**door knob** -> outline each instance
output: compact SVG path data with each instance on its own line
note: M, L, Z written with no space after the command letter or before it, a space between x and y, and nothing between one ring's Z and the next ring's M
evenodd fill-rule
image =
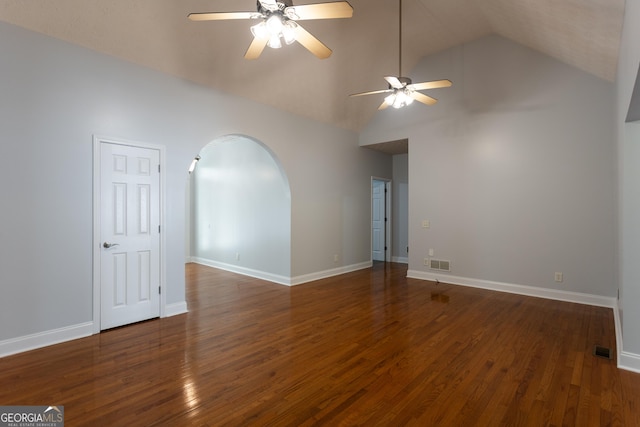
M120 245L116 243L112 243L104 242L103 245L104 248L109 248Z

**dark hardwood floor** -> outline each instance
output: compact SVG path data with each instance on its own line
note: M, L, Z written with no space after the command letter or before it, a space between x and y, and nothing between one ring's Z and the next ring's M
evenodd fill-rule
M66 426L356 426L494 426L640 426L640 375L616 369L613 312L609 309L409 279L404 265L379 263L372 268L291 288L193 264L187 265L188 314L118 328L94 336L0 359L0 405L64 405ZM592 355L594 345L612 348L613 361Z

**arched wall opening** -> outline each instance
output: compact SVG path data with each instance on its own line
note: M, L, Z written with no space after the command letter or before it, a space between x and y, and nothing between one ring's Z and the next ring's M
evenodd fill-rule
M242 135L227 135L211 141L199 152L200 159L190 175L188 189L188 254L191 261L279 283L290 284L291 270L291 193L288 178L276 155L264 144L250 137Z

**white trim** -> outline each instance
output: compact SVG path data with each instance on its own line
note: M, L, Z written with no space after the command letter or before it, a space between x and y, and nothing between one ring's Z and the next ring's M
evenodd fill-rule
M503 292L549 299L610 308L617 308L617 301L615 297L609 297L573 292L555 290L522 285L497 282L492 281L439 274L415 270L407 270L407 277L425 280L435 281L437 280L446 283Z
M294 286L309 282L339 275L363 269L369 268L373 265L371 261L367 261L360 263L317 272L294 277L288 277L251 269L246 268L198 257L191 257L191 262L235 273L268 281L287 286Z
M373 265L372 261L368 261L360 263L349 265L327 270L317 272L294 277L291 280L291 285L298 285L309 282L322 279L331 277L355 271L364 269L369 268Z
M220 262L199 257L191 257L192 262L195 263L243 275L284 285L290 286L291 282L289 277L283 276L261 271L230 264Z
M408 264L408 257L401 257L393 256L391 262L404 264Z
M622 326L619 305L619 299L616 299L616 305L613 309L614 315L614 323L616 343L616 353L617 357L616 362L618 367L622 369L621 362L621 355L623 346L622 335Z
M640 373L640 355L623 351L619 351L618 360L618 368L638 373Z
M0 341L0 358L7 356L53 345L72 340L89 336L93 334L93 326L92 322L88 322L38 333Z
M165 316L163 317L169 317L182 314L188 313L188 309L186 301L182 301L182 302L167 304L165 308Z
M94 135L93 140L93 257L93 320L92 325L94 334L101 332L100 319L100 256L101 252L100 239L100 214L101 210L100 201L100 183L101 157L100 143L106 143L131 146L148 149L158 150L159 154L160 174L160 206L159 219L161 227L160 240L160 284L161 288L160 301L160 317L167 317L166 300L166 231L167 227L165 222L166 214L166 205L165 201L166 195L166 146L160 145Z
M635 353L627 352L623 350L624 345L623 342L622 325L620 311L619 300L617 300L616 306L614 309L614 315L616 338L617 360L617 367L624 370L640 373L640 355Z

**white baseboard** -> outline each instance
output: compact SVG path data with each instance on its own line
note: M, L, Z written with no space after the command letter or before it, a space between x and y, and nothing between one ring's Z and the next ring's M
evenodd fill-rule
M620 310L620 306L618 304L614 309L614 314L616 337L617 359L617 364L618 368L638 373L640 373L640 355L630 352L624 351L624 347L622 331L622 326Z
M0 358L11 355L49 346L93 335L95 334L93 321L84 323L28 335L0 341ZM181 314L188 312L186 302L168 304L165 308L165 317L168 317Z
M282 276L228 264L197 257L192 257L191 262L216 268L280 284L289 286L293 286L350 272L371 267L372 263L371 261L350 265L294 277L290 277Z
M177 303L167 304L165 307L164 317L169 317L186 313L188 312L188 309L186 301L184 301Z
M392 261L391 262L397 263L408 264L408 257L392 257Z
M618 368L638 373L640 373L640 355L623 351L619 351L618 358Z
M298 285L309 282L343 274L355 271L364 269L369 268L373 265L371 261L367 261L361 263L349 265L327 270L294 277L291 280L291 285Z
M93 321L56 329L6 340L0 341L0 357L3 357L44 347L72 340L89 336L93 334Z
M291 280L289 277L277 275L270 273L246 268L235 265L228 264L199 257L191 257L191 262L228 271L276 283L291 286Z
M589 294L534 287L530 286L498 282L454 276L414 270L408 270L407 277L425 280L436 281L458 285L529 296L537 297L555 300L612 308L617 310L617 299L614 297L607 297Z

